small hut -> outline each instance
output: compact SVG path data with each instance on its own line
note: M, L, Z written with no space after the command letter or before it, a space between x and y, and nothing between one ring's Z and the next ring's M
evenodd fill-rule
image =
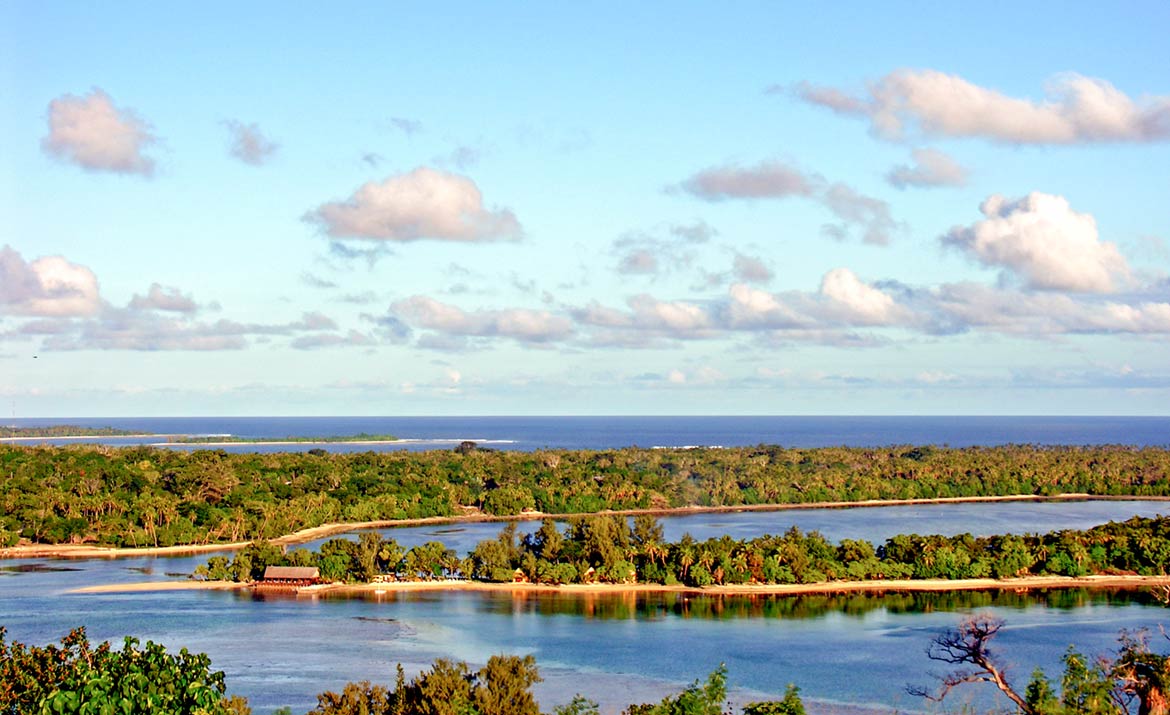
M514 572L513 579L513 583L528 583L529 579L525 573L521 568L516 568Z
M313 585L321 582L318 567L267 566L263 576L258 585L265 586L273 586L296 587Z

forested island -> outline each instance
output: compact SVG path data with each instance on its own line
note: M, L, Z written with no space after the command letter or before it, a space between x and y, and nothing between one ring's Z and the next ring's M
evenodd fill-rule
M268 566L316 567L324 580L357 583L458 579L488 582L523 582L555 585L577 583L686 585L696 587L754 584L806 584L876 580L918 580L1009 579L1033 576L1141 575L1162 576L1170 564L1170 517L1135 518L1082 530L1064 530L1041 535L954 536L899 534L880 544L846 538L836 545L823 535L792 528L785 533L742 540L725 536L698 541L687 535L673 543L664 541L662 527L653 516L624 517L601 515L577 518L562 532L553 520L545 520L537 531L518 539L515 523L506 525L495 539L483 540L464 558L437 540L407 549L375 532L363 532L357 541L339 538L326 541L316 552L298 548L289 552L265 541L250 545L231 558L217 555L196 570L196 576L212 580L259 581Z
M25 439L48 438L90 437L149 436L153 433L145 432L124 430L111 427L90 427L74 425L54 425L52 426L22 427L16 426L0 426L0 439Z
M167 442L178 444L205 444L209 445L228 444L317 444L393 442L398 441L398 437L388 434L375 434L359 433L354 435L312 436L258 437L246 437L231 435L201 435L197 436L185 435L171 436Z
M22 539L35 544L85 543L129 548L232 543L274 538L326 524L476 515L587 514L611 510L666 510L689 507L725 507L967 497L1087 495L1149 497L1170 496L1170 451L1161 448L1004 446L953 449L925 447L788 449L776 446L717 449L626 449L591 451L491 451L472 449L422 452L298 453L229 453L209 448L191 451L145 447L0 445L0 546L10 546Z

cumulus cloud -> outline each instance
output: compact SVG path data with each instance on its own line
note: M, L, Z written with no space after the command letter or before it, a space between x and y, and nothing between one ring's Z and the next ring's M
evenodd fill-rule
M798 169L778 161L766 161L750 167L724 166L705 169L684 180L680 185L683 190L706 200L715 201L731 199L785 198L791 196L812 196L819 182L817 177L808 175Z
M521 226L510 209L485 209L481 192L473 181L466 177L426 167L419 167L408 173L392 176L379 183L371 182L364 184L345 201L325 203L305 216L306 220L316 224L330 237L366 239L384 241L408 241L426 239L470 242L519 238L522 234Z
M262 165L275 155L279 145L264 136L257 124L246 124L232 120L224 122L230 134L229 153L235 158L245 163L255 166Z
M729 300L726 313L727 328L736 329L781 329L808 328L814 324L814 320L798 308L772 293L743 284L733 284L729 289Z
M138 310L154 310L185 313L194 313L199 307L191 296L182 294L178 288L161 286L157 283L153 283L145 296L136 294L131 299L129 307Z
M772 281L773 273L760 258L736 253L734 260L733 269L734 276L740 281L754 283L766 283Z
M853 272L845 268L838 268L828 272L823 278L820 288L820 294L828 301L830 308L845 321L853 325L888 325L897 322L905 317L904 311L899 308L892 297L878 289L861 281Z
M1012 144L1062 144L1108 142L1150 142L1170 138L1170 96L1149 96L1134 100L1107 81L1071 73L1054 76L1045 86L1045 100L1037 101L1012 97L975 84L957 76L933 70L901 69L870 84L864 96L853 96L835 89L802 84L795 89L799 98L843 114L868 117L875 134L899 140L916 131L929 136L976 137Z
M427 296L417 295L394 303L390 307L390 315L400 321L418 328L456 336L485 337L505 337L528 343L541 343L564 339L573 333L572 323L566 318L547 311L539 311L520 308L500 310L486 310L466 311L456 306L439 302Z
M60 256L46 256L26 263L21 254L5 244L0 250L0 314L35 316L79 316L92 315L100 309L101 303L97 278L89 268L71 262Z
M940 239L943 244L957 249L985 265L1000 268L1018 278L1025 286L1036 289L1087 292L1110 292L1130 275L1129 266L1113 243L1099 241L1096 223L1092 216L1074 211L1063 197L1036 192L1014 202L993 194L979 208L986 218L966 227L956 227Z
M967 170L951 157L940 151L928 148L923 148L912 151L913 163L896 166L886 176L888 183L899 189L911 188L956 187L965 185L968 177Z
M678 188L706 201L721 201L731 199L780 199L794 197L815 201L830 211L841 223L826 225L822 232L838 241L847 238L851 228L859 229L866 243L882 245L889 243L891 233L900 225L892 217L889 205L884 201L862 194L844 183L830 183L817 174L805 172L777 161L766 161L755 166L743 167L730 165L705 169L683 181Z
M51 101L48 108L49 133L42 139L42 150L60 160L75 164L87 170L152 176L155 166L154 160L143 153L155 141L151 126L130 110L117 108L110 96L96 88L82 97L66 94Z

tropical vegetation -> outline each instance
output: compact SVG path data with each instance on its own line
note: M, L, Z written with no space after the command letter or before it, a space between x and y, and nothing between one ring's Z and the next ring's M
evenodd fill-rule
M1170 517L1136 517L1083 530L1064 530L1043 534L972 536L898 534L879 544L847 538L835 544L817 531L805 533L795 527L782 534L738 540L726 535L699 541L685 535L677 542L665 542L661 525L652 515L640 514L630 519L612 514L575 518L562 530L551 518L543 521L539 529L518 539L515 523L506 525L496 538L481 541L465 558L435 540L408 549L374 531L361 532L357 541L339 537L326 541L316 552L298 548L288 552L266 541L249 545L229 560L226 556L213 557L195 573L201 578L251 581L260 578L268 565L316 566L325 580L367 582L383 576L405 581L456 578L498 582L518 580L550 584L601 582L679 584L697 587L748 584L801 584L882 579L1006 579L1035 575L1082 576L1093 574L1165 575L1170 567Z
M1153 448L1005 446L952 449L926 447L789 449L773 446L726 449L628 449L593 451L488 451L472 447L452 451L331 453L228 453L224 451L102 446L36 447L0 445L0 546L22 539L43 544L79 542L132 547L228 542L273 538L326 523L379 521L467 514L514 515L530 510L551 514L586 514L609 510L648 510L680 507L820 503L838 501L1065 494L1170 496L1170 450Z

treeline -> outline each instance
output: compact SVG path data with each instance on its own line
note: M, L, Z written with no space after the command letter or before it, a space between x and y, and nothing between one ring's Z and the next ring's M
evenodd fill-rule
M951 449L925 447L788 449L772 446L726 449L629 449L594 451L488 451L471 448L450 451L334 453L228 453L222 450L187 451L144 447L0 447L0 545L23 537L37 543L89 542L119 546L149 546L268 539L328 522L367 521L454 515L471 509L502 516L533 510L549 513L587 514L606 510L765 504L804 504L831 501L1083 493L1097 495L1170 496L1170 450L1153 448L1017 446Z
M396 436L388 434L370 434L365 432L351 435L315 436L255 437L245 437L233 435L181 435L168 437L168 442L179 444L215 444L219 443L242 444L266 443L270 442L304 444L319 444L366 442L391 442L399 440Z
M1164 575L1170 563L1170 517L1134 518L1081 531L1063 530L1041 535L952 536L905 534L891 537L880 545L848 538L835 545L816 531L805 533L794 527L783 535L740 540L725 536L698 541L685 534L678 542L664 542L661 525L650 515L635 516L632 527L626 517L603 515L574 519L563 532L553 520L545 520L537 531L518 540L516 524L508 524L495 539L483 540L464 559L437 540L407 549L375 532L363 532L357 541L339 538L326 541L316 553L301 548L287 553L269 543L252 544L231 558L213 557L196 571L197 577L221 580L250 581L259 579L268 565L313 566L329 581L370 582L380 577L411 581L450 578L500 582L519 580L549 584L586 583L648 583L695 586L757 584L804 584L858 580L1011 578L1036 575L1081 576L1096 574Z
M23 427L11 426L0 426L0 438L46 438L80 436L92 436L99 437L124 436L150 433L131 431L110 427L90 427L74 425L53 425L51 426Z

